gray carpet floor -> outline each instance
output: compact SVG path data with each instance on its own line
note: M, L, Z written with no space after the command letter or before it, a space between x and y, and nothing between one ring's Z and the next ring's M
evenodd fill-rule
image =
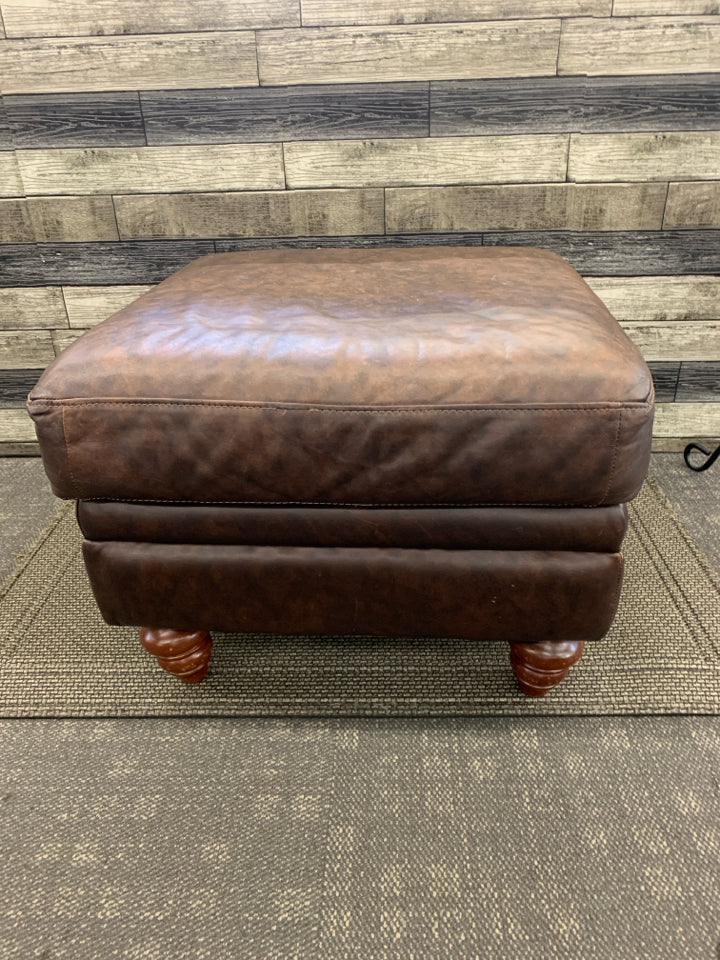
M15 720L0 723L0 958L171 960L241 960L249 958L317 960L495 960L606 960L718 960L720 942L720 718L699 717L301 720ZM0 556L9 571L55 509L37 461L0 461L3 530ZM657 455L652 468L686 525L710 557L718 563L720 468L692 475L678 455Z

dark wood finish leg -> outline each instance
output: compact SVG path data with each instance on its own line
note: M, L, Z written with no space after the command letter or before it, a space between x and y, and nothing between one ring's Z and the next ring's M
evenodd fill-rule
M511 643L510 658L513 671L523 692L529 696L544 696L546 692L566 677L572 665L580 659L584 648L584 641L547 642L533 643Z
M166 628L144 628L140 629L140 642L145 649L156 657L160 666L186 683L195 683L200 681L207 675L212 649L212 640L209 633L201 630L193 631L182 631Z

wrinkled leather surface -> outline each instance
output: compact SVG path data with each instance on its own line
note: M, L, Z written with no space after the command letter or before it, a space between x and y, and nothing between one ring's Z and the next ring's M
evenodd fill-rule
M463 636L479 640L534 641L601 638L607 631L617 608L622 572L622 554L537 551L490 551L192 545L85 541L83 549L89 576L101 612L108 623L227 631L392 636Z
M45 371L29 400L50 479L58 496L123 500L364 504L615 504L633 497L648 470L653 407L652 378L637 349L571 266L552 253L526 248L437 248L255 251L215 255L195 261L73 344Z
M624 505L596 508L490 507L478 508L424 508L260 507L136 504L113 502L79 501L78 520L86 539L168 543L227 544L282 546L443 548L457 550L556 550L618 552L627 528L627 510Z

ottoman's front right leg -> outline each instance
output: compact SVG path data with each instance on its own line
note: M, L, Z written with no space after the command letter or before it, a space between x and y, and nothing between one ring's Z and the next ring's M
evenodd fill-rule
M200 682L207 674L212 650L212 638L206 630L182 631L166 628L144 628L140 629L140 642L145 649L156 657L160 666L186 683Z
M559 642L543 641L535 643L511 643L510 659L513 671L523 692L529 696L544 696L546 692L566 677L572 665L580 659L584 648L584 641L567 641Z

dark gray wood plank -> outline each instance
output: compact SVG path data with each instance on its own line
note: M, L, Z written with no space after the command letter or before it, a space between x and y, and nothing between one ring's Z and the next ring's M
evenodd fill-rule
M720 261L720 230L690 230L686 231L544 231L523 232L515 231L487 233L483 235L484 245L529 245L551 249L568 259L580 272L590 276L635 276L701 274L717 274Z
M720 230L683 231L572 232L558 231L384 235L357 236L244 238L220 240L138 241L25 245L21 244L0 245L0 282L3 286L88 285L137 284L157 282L195 258L217 250L260 249L295 247L359 247L442 245L531 245L554 250L567 258L583 273L589 276L649 276L717 273L720 260Z
M33 247L17 244L0 246L0 281L4 287L14 286L138 284L158 282L195 258L214 252L213 240L189 240L185 241L149 241L37 244Z
M676 401L713 401L720 402L720 361L702 362L687 361L682 363L680 369L676 397Z
M449 81L432 81L430 87L430 127L432 136L446 136L501 133L573 132L607 132L711 129L720 123L720 75L702 75L647 77L555 77L532 79Z
M481 246L483 237L479 232L472 234L428 234L382 235L327 237L302 237L217 239L215 243L218 252L255 249L341 247L346 248L437 246L446 245Z
M82 146L133 146L146 144L138 94L134 92L122 93L101 93L8 95L3 98L9 127L17 148L44 148Z
M4 97L0 96L0 150L11 150L15 147L12 132L8 118L6 105Z
M33 368L29 369L0 369L0 408L11 408L24 407L28 393L34 387L42 372L42 368Z
M681 365L679 361L652 361L647 364L651 371L655 387L656 397L656 402L671 402L675 399L675 395L679 372Z
M300 86L264 88L235 88L175 91L140 91L148 143L153 145L203 143L259 142L386 137L422 137L428 135L428 83L364 84Z

